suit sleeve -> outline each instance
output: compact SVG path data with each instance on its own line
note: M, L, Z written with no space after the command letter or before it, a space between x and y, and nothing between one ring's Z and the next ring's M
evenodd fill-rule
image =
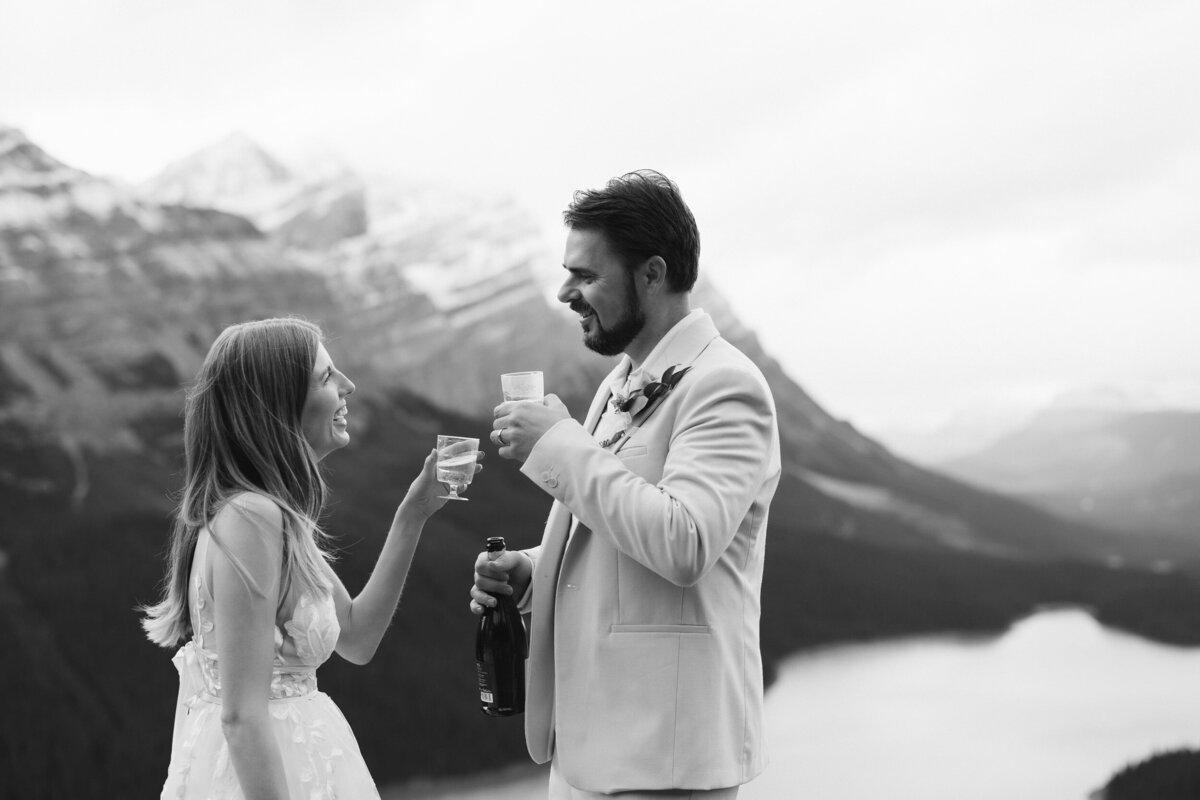
M540 556L541 546L539 545L532 548L525 549L517 551L523 554L528 558L531 564L531 576L530 583L527 585L523 594L517 601L517 607L519 612L523 614L528 614L532 612L533 582L533 577L536 573L537 569L538 560Z
M773 402L763 380L755 373L734 365L687 376L667 400L679 403L660 482L653 484L628 469L617 455L600 447L579 424L567 420L551 428L536 445L521 470L572 511L593 533L608 538L617 549L676 585L688 586L700 581L730 544L776 461L771 456L776 426Z

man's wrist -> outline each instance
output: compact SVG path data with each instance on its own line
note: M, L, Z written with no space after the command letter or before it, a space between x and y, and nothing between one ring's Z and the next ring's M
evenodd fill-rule
M515 601L520 602L532 582L533 563L529 556L523 551L516 551L519 557L509 574L509 583L513 590L513 597Z

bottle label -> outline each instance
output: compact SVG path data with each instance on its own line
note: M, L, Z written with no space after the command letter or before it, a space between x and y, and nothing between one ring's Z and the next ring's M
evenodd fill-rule
M491 692L481 690L480 695L482 702L489 703L493 703L493 696Z

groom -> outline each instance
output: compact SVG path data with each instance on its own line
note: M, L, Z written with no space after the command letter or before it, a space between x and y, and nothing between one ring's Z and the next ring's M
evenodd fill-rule
M496 409L492 438L502 457L522 462L521 472L555 499L539 547L476 560L471 610L496 602L488 593L512 591L531 618L525 729L529 752L537 763L551 762L550 800L616 796L622 798L731 798L766 765L762 736L763 675L759 645L760 592L768 508L781 472L774 400L759 369L718 334L710 317L688 300L698 272L699 236L694 218L672 181L648 169L612 179L604 189L577 192L566 213L565 279L557 298L579 314L585 346L604 355L625 354L597 392L583 426L573 420L555 395L541 403L504 403Z

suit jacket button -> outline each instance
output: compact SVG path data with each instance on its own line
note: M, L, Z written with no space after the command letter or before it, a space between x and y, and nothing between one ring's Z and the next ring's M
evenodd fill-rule
M541 475L543 482L551 488L556 488L558 484L557 478L555 474L548 470Z

